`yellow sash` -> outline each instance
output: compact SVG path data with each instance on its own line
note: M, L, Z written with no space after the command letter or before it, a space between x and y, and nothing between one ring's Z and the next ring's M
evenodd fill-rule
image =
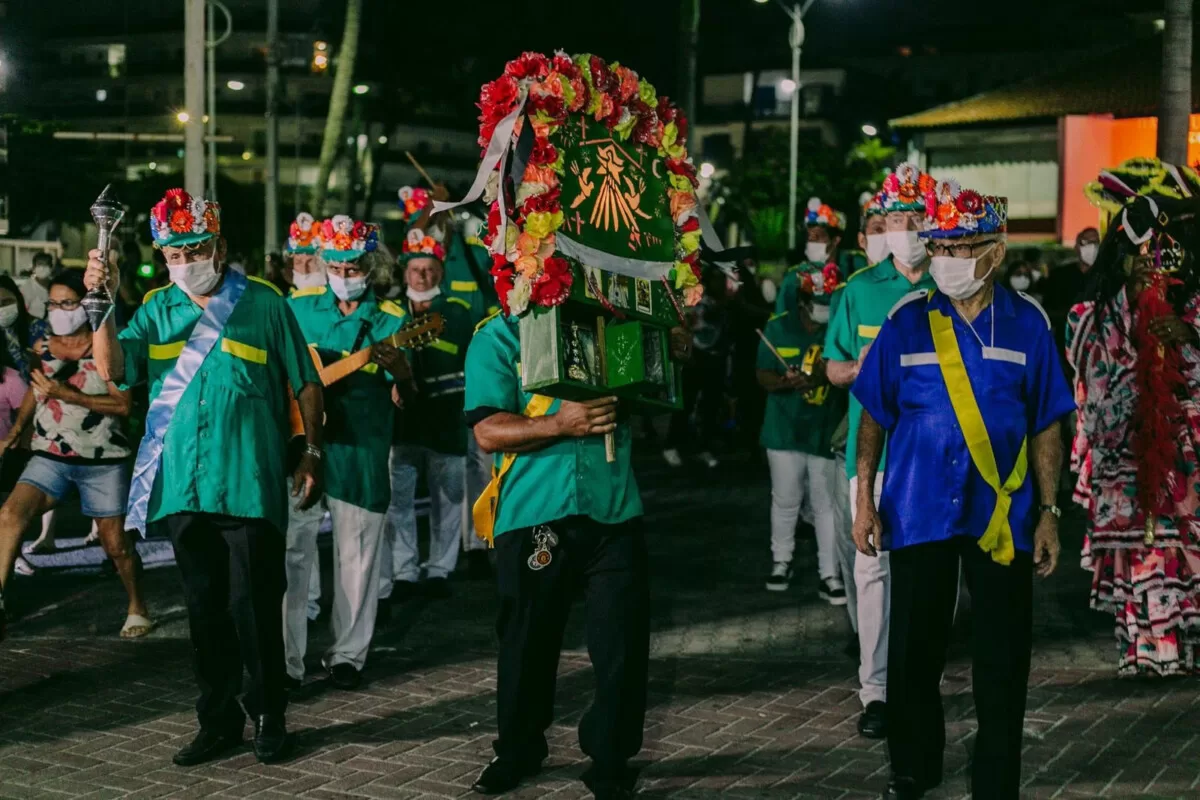
M511 467L518 453L504 453L499 467L493 466L491 480L480 496L473 504L472 513L476 537L487 542L489 547L493 546L493 534L498 508L501 480ZM532 418L544 416L554 401L554 398L534 394L526 407L522 415Z
M993 561L1003 565L1010 564L1015 554L1012 532L1008 517L1012 502L1012 494L1024 484L1027 472L1027 440L1023 443L1013 470L1006 481L1001 485L995 454L956 339L951 319L935 309L930 309L928 315L939 365L956 418L961 428L974 465L986 482L997 494L996 504L987 528L979 540L980 549L991 554Z

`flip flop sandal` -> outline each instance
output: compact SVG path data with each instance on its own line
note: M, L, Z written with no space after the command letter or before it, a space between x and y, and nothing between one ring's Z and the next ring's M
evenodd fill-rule
M154 627L154 623L149 619L143 616L135 614L129 614L120 632L120 638L129 640L141 638L147 635Z

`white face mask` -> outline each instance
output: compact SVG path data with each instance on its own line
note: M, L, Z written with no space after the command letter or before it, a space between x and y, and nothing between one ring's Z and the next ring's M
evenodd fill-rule
M870 234L866 236L866 253L869 264L876 264L883 261L891 252L886 232L881 234Z
M57 336L65 336L73 333L81 327L87 320L86 310L81 306L73 310L53 309L48 312L48 319L52 333Z
M33 270L33 275L36 279L44 281L48 280L51 276L52 272L52 268L47 265L38 265Z
M348 302L359 299L367 289L368 283L366 276L361 276L344 279L331 273L328 276L328 283L335 296L340 300Z
M0 327L9 328L13 326L19 317L19 308L17 304L8 306L0 307Z
M220 280L221 275L215 266L214 259L209 259L179 265L167 265L171 281L187 294L194 296L206 296L216 287Z
M1089 243L1080 246L1080 258L1082 263L1088 267L1094 264L1098 251L1098 245L1094 243Z
M1030 287L1032 282L1029 276L1021 275L1013 277L1010 282L1011 288L1019 292L1026 292Z
M924 244L916 231L888 231L885 235L888 248L897 261L906 266L911 267L924 263L928 255Z
M824 263L828 253L828 244L817 242L807 242L805 246L805 256L807 261L815 263Z
M983 288L987 276L991 274L991 268L983 278L976 278L975 274L978 258L939 257L931 259L930 275L942 293L955 300L964 300L973 296Z
M323 286L327 283L326 275L322 272L301 273L293 270L293 284L297 290L305 289Z
M428 290L422 291L416 290L410 287L406 287L406 296L412 301L421 303L430 301L441 294L441 289L438 285Z
M813 321L819 324L827 324L830 317L830 306L814 303L810 308L810 316Z

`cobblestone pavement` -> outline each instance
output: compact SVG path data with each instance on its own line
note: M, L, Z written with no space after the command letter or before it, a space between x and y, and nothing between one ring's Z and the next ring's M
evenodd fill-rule
M494 730L493 589L489 584L458 583L453 600L405 605L376 639L361 692L346 693L312 680L288 711L299 754L285 765L259 766L248 747L227 760L186 770L171 766L170 755L194 733L188 639L174 567L147 571L148 595L160 626L148 639L131 643L116 639L124 599L114 578L43 573L13 582L9 605L17 617L0 652L0 798L76 797L401 798L469 796L469 783L488 759ZM818 602L812 539L802 542L798 584L787 594L767 594L769 490L764 468L756 461L731 461L712 473L668 472L652 459L638 466L646 496L654 576L654 648L641 788L646 797L709 798L867 798L876 796L886 777L886 747L856 736L856 666L841 653L850 632L844 613ZM1087 575L1077 567L1079 524L1064 532L1064 561L1054 579L1037 587L1034 666L1026 722L1025 797L1200 797L1200 684L1195 680L1116 680L1110 620L1086 609ZM559 676L559 710L547 772L513 797L585 797L575 727L590 697L590 670L577 614ZM963 797L967 790L965 771L975 729L962 621L945 682L948 728L947 783L931 797ZM322 627L309 651L317 655L329 636Z

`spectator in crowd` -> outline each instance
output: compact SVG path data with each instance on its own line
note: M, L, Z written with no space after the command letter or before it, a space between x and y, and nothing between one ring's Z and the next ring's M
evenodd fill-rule
M1014 291L1027 294L1040 302L1038 291L1041 284L1035 280L1037 276L1032 263L1028 261L1022 261L1010 266L1005 279L1008 287Z
M1061 347L1064 343L1065 332L1069 312L1074 305L1091 299L1095 293L1096 276L1092 270L1097 258L1100 239L1099 231L1092 226L1079 232L1075 241L1075 260L1059 266L1052 270L1043 288L1044 306L1051 320L1051 324Z
M291 292L295 285L291 281L291 271L287 269L282 255L278 253L270 253L265 257L264 272L263 277L282 292L285 296Z
M23 290L23 294L27 309L34 318L41 319L46 319L49 286L55 271L55 263L54 258L50 253L40 252L34 255L31 275Z
M28 386L27 381L15 367L7 346L8 335L0 326L0 342L5 346L0 346L0 441L7 439L25 396ZM7 496L13 489L27 460L18 452L10 451L0 456L0 495ZM0 305L0 313L4 308L12 306Z
M128 493L131 446L124 420L130 409L130 394L101 376L92 357L92 335L81 301L86 292L80 272L67 271L52 279L48 295L50 334L40 345L38 368L32 374L32 388L26 393L17 419L0 445L0 453L12 448L31 425L33 455L0 513L0 582L7 582L23 531L35 515L57 502L72 488L78 491L84 516L97 520L101 542L117 570L128 595L127 617L119 635L123 638L140 638L153 628L138 583L139 558L124 528L125 503Z
M760 341L756 332L765 327L772 313L773 304L765 299L755 275L755 262L753 248L729 248L722 252L722 257L731 260L735 265L737 277L736 286L727 281L729 301L729 327L732 352L730 375L732 393L735 399L738 436L741 443L749 449L758 446L758 438L762 426L766 397L756 377L755 365Z
M5 337L5 348L10 362L27 384L29 380L32 353L30 347L35 339L44 336L45 326L44 321L35 319L28 310L21 291L10 276L0 274L0 327Z

